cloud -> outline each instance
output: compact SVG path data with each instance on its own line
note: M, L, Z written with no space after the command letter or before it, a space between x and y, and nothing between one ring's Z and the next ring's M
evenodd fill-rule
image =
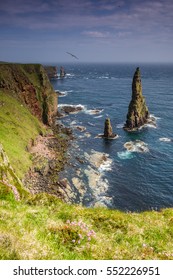
M54 38L62 44L72 44L77 45L82 44L88 48L90 44L103 46L103 42L115 50L115 46L127 48L127 46L131 46L135 49L136 45L139 49L144 46L153 46L157 47L159 44L166 49L173 44L173 0L119 0L88 0L84 1L78 0L17 0L3 0L0 6L0 20L1 42L15 39L21 42L26 40L26 35L29 41L35 42L38 46L38 41L43 40L51 42Z
M95 38L108 38L110 36L109 32L105 32L95 31L85 31L81 34L87 35L88 37Z

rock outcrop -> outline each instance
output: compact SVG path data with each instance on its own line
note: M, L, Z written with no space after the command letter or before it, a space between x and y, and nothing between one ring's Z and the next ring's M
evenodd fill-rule
M60 70L60 78L64 78L66 74L65 70L61 65Z
M53 79L58 78L58 68L55 66L44 66L44 68L49 78L49 79Z
M126 123L125 124L124 129L128 131L132 131L137 129L144 125L147 121L149 116L149 112L147 107L146 104L144 96L142 94L142 88L141 77L139 67L135 71L132 84L132 97L131 101L129 105Z
M104 132L104 137L107 138L113 138L117 135L115 133L114 135L112 128L111 123L109 118L108 117L105 121Z
M100 134L95 137L98 138L103 138L110 139L114 139L118 138L118 135L114 133L113 132L110 119L108 117L105 121L104 130L104 134Z
M22 184L11 165L7 155L6 154L1 143L0 144L0 182L9 187L12 191L16 199L18 200L20 199L20 195L16 187L22 188Z
M28 107L32 114L45 124L50 125L52 124L54 115L56 115L57 111L57 95L53 89L45 70L42 65L38 64L19 64L5 63L0 65L0 90L7 92L11 95L19 100Z

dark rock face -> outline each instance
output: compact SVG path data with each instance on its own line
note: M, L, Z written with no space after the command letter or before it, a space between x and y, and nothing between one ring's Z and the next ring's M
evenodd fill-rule
M50 125L53 123L53 119L57 112L57 95L54 90L42 65L38 64L15 64L10 63L6 64L0 64L0 90L8 91L9 94L18 99L28 107L32 114L45 124Z
M129 105L126 123L125 124L124 129L130 131L138 129L140 127L146 123L147 123L148 117L149 117L149 113L148 109L146 105L145 99L142 94L142 88L141 77L139 68L136 68L136 70L134 74L132 85L132 99Z
M44 66L44 68L49 78L49 79L53 79L58 78L58 73L57 75L58 69L56 66Z
M83 107L79 106L80 105L74 106L72 106L68 105L70 106L66 105L68 106L63 106L61 110L61 111L66 113L67 114L77 113L83 110Z
M105 120L104 133L103 137L106 138L113 138L117 135L115 133L114 135L112 128L111 123L109 118L108 118Z

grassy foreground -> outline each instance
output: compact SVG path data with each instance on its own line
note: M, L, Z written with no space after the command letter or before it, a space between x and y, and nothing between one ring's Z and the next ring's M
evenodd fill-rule
M64 259L173 259L173 209L166 209L160 212L124 213L114 210L110 210L102 208L88 209L75 205L68 205L60 201L55 197L44 194L33 196L22 201L16 201L11 192L6 185L0 183L0 259L48 259L52 260L57 259L61 260Z

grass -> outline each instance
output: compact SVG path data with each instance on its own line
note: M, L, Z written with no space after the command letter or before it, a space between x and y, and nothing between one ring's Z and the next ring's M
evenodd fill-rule
M45 129L41 123L37 119L37 118L32 115L26 107L19 103L16 99L11 96L6 92L0 91L0 140L10 160L11 164L14 168L16 173L19 177L21 179L32 163L30 154L26 150L28 144L31 139L35 139L38 134L42 132L44 133Z
M69 205L62 202L55 197L45 194L40 194L18 202L14 198L8 187L0 182L0 259L48 259L52 260L73 259L148 259L173 259L173 245L172 241L173 235L173 209L167 209L157 212L153 211L140 213L125 213L118 211L101 208L89 209L76 205Z

